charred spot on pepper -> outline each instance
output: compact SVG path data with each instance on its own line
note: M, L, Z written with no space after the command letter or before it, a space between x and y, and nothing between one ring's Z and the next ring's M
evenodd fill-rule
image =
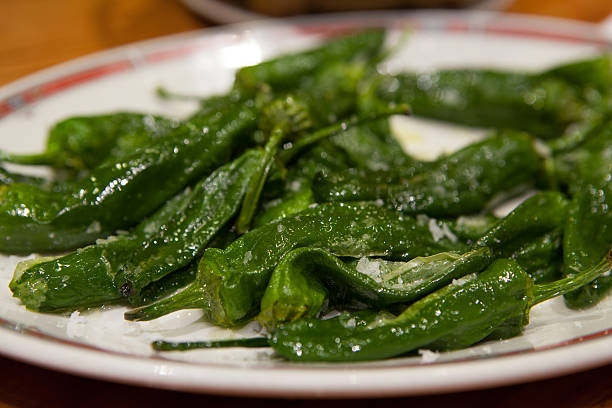
M120 294L121 292L122 297L127 298L135 295L132 283L128 281L129 282L124 283L120 288Z

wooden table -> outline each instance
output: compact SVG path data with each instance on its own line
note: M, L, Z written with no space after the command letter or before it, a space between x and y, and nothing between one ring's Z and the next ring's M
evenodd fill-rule
M290 401L263 399L246 399L188 394L121 385L82 378L46 370L0 357L0 407L68 407L72 406L107 407L161 406L168 407L235 407L247 405L254 407L310 407L313 403L322 408L343 405L354 407L399 406L429 407L448 406L455 408L485 406L489 408L531 406L563 408L612 407L612 365L577 374L539 382L480 391L424 397L362 401ZM0 85L48 66L99 50L157 36L207 27L212 23L200 19L174 0L0 0ZM612 0L515 0L505 8L509 11L564 17L596 22L612 14Z

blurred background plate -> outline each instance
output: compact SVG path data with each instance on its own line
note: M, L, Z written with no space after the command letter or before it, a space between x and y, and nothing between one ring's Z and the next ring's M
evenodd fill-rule
M271 16L276 17L317 13L342 12L360 10L370 10L398 8L452 8L467 7L490 10L500 10L509 4L512 0L379 0L375 1L369 0L339 0L335 1L317 0L286 0L282 1L270 0L182 0L185 5L203 17L212 21L220 23L234 23L260 19Z

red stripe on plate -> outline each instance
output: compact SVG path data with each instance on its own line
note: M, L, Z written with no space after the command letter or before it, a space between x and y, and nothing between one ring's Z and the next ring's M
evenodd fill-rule
M4 101L0 101L0 118L2 118L13 112L14 109L11 106L8 102Z
M144 57L147 62L157 62L175 58L191 54L205 47L195 45L193 46L188 46L179 48L175 48L156 52L149 54Z
M609 46L612 44L608 40L601 38L594 38L586 36L556 32L546 32L521 28L491 26L484 28L484 32L489 33L513 36L519 36L540 38L564 42L587 43L602 46Z
M446 31L455 32L463 32L470 31L470 28L468 23L464 21L458 20L454 20L456 21L449 21L446 25Z
M327 37L336 36L344 34L349 34L358 30L370 27L383 27L387 24L382 20L368 20L366 21L348 21L335 24L328 24L324 23L320 24L299 24L295 27L297 33L304 35L319 35L323 37Z
M36 88L28 90L23 94L33 92L40 95L47 96L88 81L105 76L109 74L127 70L133 67L133 65L128 59L116 62L99 66L56 79L56 80L43 84Z

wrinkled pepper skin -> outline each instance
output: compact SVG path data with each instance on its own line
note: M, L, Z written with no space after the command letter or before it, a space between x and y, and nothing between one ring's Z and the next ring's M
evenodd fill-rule
M178 122L158 116L143 113L127 112L119 112L111 114L73 117L57 122L49 132L45 151L41 154L29 155L0 154L0 158L10 162L25 164L37 164L48 165L58 168L69 168L79 170L91 170L105 161L121 158L133 153L136 149L147 146L159 139L167 136L179 126Z
M594 103L601 103L600 98L604 97L612 92L612 55L608 54L603 54L594 57L576 61L554 67L542 73L541 76L546 77L560 78L579 87L586 93L594 89L599 93L590 97L595 98ZM590 96L584 95L588 98Z
M512 317L526 315L533 299L532 283L515 261L498 260L480 275L473 275L459 283L448 285L411 305L397 317L378 319L374 316L367 319L349 315L327 320L302 319L280 327L272 333L270 344L280 355L291 360L306 361L351 361L381 359L397 356L418 348L445 349L469 346L487 337L493 329Z
M505 250L514 243L523 244L523 243L562 226L568 214L569 204L563 194L553 191L543 191L528 198L505 217L501 219L475 243L475 247L486 246L494 250L499 254Z
M321 271L332 269L342 263L329 252L314 248L303 247L288 252L279 262L271 276L261 300L260 311L256 319L265 327L274 327L280 322L292 321L303 317L314 318L321 313L326 300L329 296L328 290L313 273L317 267L321 267Z
M188 193L189 197L185 199L182 207L177 209L166 226L158 227L154 235L142 241L138 253L134 254L128 263L120 268L115 278L116 285L121 288L122 293L132 296L147 285L165 276L172 271L186 266L197 256L201 255L206 246L221 229L236 213L247 191L250 178L257 170L257 165L262 156L260 150L249 150L240 157L216 170L207 178Z
M452 250L463 250L467 248L462 242L453 242L446 237L435 241L426 226L419 225L415 219L373 204L363 203L348 204L338 203L317 206L253 230L243 235L224 250L207 249L200 262L198 281L174 297L125 314L127 319L134 320L148 320L184 308L203 308L206 318L217 325L234 326L255 315L269 279L275 266L286 252L299 247L310 246L326 249L338 256L384 256L393 259L407 259Z
M451 252L443 252L425 257L417 257L407 262L396 262L364 257L358 260L344 262L327 251L315 248L299 248L287 254L275 269L261 301L261 311L257 318L267 328L302 317L314 317L320 312L325 300L330 299L330 305L337 305L341 307L361 308L365 305L376 308L384 307L392 304L412 302L466 275L479 272L488 266L493 260L492 251L487 248L478 248L463 254Z
M288 253L275 268L261 303L261 311L257 319L268 328L303 316L312 316L321 310L322 301L327 298L329 308L338 309L371 307L380 308L399 303L413 302L446 285L469 274L481 272L497 257L513 257L530 268L535 273L549 266L541 255L558 255L560 244L559 229L565 219L567 201L562 194L555 192L543 192L530 197L505 217L492 225L476 242L472 250L463 253L443 252L426 257L417 257L407 262L396 262L373 258L362 258L358 260L340 259L326 251L315 248L299 248ZM432 230L460 236L465 220L447 222L437 220L420 215L416 221ZM548 243L541 233L557 230L556 246ZM559 262L551 264L556 268L560 266ZM321 291L319 281L324 285Z
M149 147L139 150L120 161L99 166L87 178L70 183L60 191L53 191L26 184L13 184L0 186L0 251L11 253L45 252L67 250L89 243L118 229L130 227L152 212L188 184L210 172L228 159L244 140L245 136L256 124L256 117L251 109L239 107L210 117L202 123L192 122L180 127L172 135Z
M468 69L455 69L426 73L404 73L394 76L382 77L378 82L375 93L381 100L396 103L406 103L411 106L415 115L472 126L522 130L544 139L556 138L562 135L568 125L583 119L584 104L574 87L563 80L555 78L544 78L537 75L490 70Z
M563 239L562 228L556 228L542 235L506 249L502 252L502 256L511 258L516 260L519 264L534 280L535 284L551 282L557 280L562 277L563 261L562 245Z
M164 298L192 283L196 279L198 258L188 265L169 274L158 280L151 283L133 295L129 296L128 301L130 305L135 307L140 306L154 302Z
M399 179L412 177L424 171L427 167L426 163L414 159L406 154L392 135L388 118L352 128L330 139L331 143L344 151L351 168L372 172L385 172L392 181Z
M612 172L612 121L607 121L582 144L577 148L556 156L553 159L553 170L558 183L571 194L575 194L586 185L600 185L608 181Z
M270 346L284 358L299 361L355 361L381 359L397 356L421 348L437 350L449 350L468 347L484 339L499 338L517 334L516 327L521 328L528 323L530 310L532 306L580 287L612 269L612 255L610 251L600 262L574 276L536 286L515 260L501 258L495 261L483 273L470 275L443 288L410 305L398 317L370 312L352 314L346 313L336 318L326 320L300 319L273 330L269 338Z
M498 136L470 145L451 155L438 161L425 173L413 177L403 182L392 184L369 179L359 176L337 174L318 178L313 185L313 191L317 202L338 201L350 201L383 200L387 206L408 214L425 214L438 217L447 217L478 212L500 194L519 189L524 189L532 183L540 167L540 159L528 135L517 133L503 133Z
M573 198L564 230L563 252L564 260L564 275L570 276L585 268L595 264L607 250L612 242L612 180L599 186L587 185ZM612 290L612 276L602 276L579 290L565 295L565 302L571 309L582 309L594 306Z
M608 121L593 135L577 148L553 158L556 175L561 184L573 196L569 215L563 231L563 252L564 274L568 275L597 261L612 240L612 218L610 210L612 206L612 122ZM566 305L575 309L588 308L598 303L612 289L612 280L608 277L601 277L586 287L565 296Z
M249 151L242 156L218 169L195 186L174 197L148 219L142 222L131 232L107 239L64 256L22 262L18 266L9 286L14 296L20 298L29 310L47 312L56 312L117 302L129 296L132 303L139 303L154 296L150 287L141 297L140 290L174 271L185 267L204 251L205 246L236 212L246 189L247 183L261 155L258 151ZM176 286L172 277L162 285Z
M248 92L252 92L266 84L276 90L285 89L298 85L302 78L314 72L324 64L349 60L361 56L368 58L378 53L384 41L385 35L383 30L368 30L348 36L344 36L333 39L319 47L305 51L281 56L267 60L256 65L240 68L236 74L234 88Z

